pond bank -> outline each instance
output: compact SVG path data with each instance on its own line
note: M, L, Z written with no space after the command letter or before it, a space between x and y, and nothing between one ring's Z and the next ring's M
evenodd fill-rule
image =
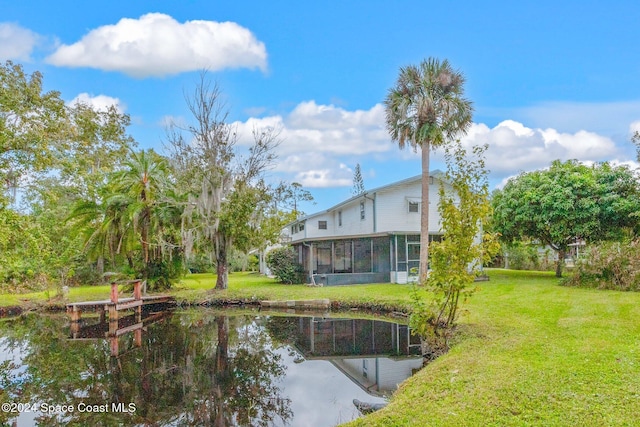
M252 307L270 309L313 311L324 309L335 311L361 310L396 317L408 317L410 313L405 308L379 304L372 302L365 302L359 303L352 301L347 302L327 299L317 300L272 300L258 301L251 299L210 298L205 300L193 301L182 300L166 304L170 307L188 308L193 307ZM62 312L66 310L66 301L36 304L27 301L22 305L16 305L0 307L0 318L18 316L26 312Z

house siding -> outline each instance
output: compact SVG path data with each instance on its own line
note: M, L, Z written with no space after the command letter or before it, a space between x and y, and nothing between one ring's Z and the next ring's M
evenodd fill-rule
M417 212L409 212L409 202L421 203L421 176L412 178L370 191L348 200L325 211L303 218L291 225L289 231L291 242L298 251L300 260L311 282L326 285L385 282L404 283L415 279L417 266L415 245L419 245L420 225L420 204ZM430 185L429 235L439 235L441 224L438 209L441 180L435 177ZM319 229L318 221L326 221L327 229ZM362 204L364 208L364 218L360 217ZM365 249L368 241L371 245L370 249ZM300 224L304 224L304 229L300 231Z
M377 219L379 231L391 231L420 232L420 211L413 213L408 211L409 200L421 202L421 181L416 182L408 183L401 186L380 191L376 194L377 208ZM440 181L434 179L434 184L430 185L429 198L429 233L438 233L441 227L440 216L438 211L439 197L438 193Z
M373 201L365 197L361 197L334 210L333 213L334 236L348 236L374 233ZM365 217L363 221L361 218L360 206L364 202L364 209ZM342 212L342 225L340 226L338 221L340 212Z

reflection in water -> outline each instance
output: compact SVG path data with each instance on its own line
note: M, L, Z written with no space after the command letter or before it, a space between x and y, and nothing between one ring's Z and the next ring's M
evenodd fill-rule
M302 354L306 360L318 359L329 360L344 374L370 394L376 396L390 395L396 389L397 385L422 366L422 357L406 357L421 355L421 346L419 338L411 335L409 327L405 325L374 320L354 319L342 319L307 317L292 318L288 317L276 317L269 320L270 331L275 334L284 329L286 336L279 336L283 342L291 342ZM384 354L391 357L376 357Z
M255 313L236 315L232 312L192 310L171 315L161 313L141 318L123 319L115 328L85 319L82 324L69 326L67 317L34 315L0 323L0 402L32 402L40 411L19 414L18 425L211 425L269 426L274 425L332 425L352 419L359 415L352 403L353 398L378 404L422 363L418 347L405 325L368 320L259 316ZM0 423L13 422L16 414L1 412ZM68 405L59 411L55 405Z
M152 324L163 320L171 315L171 311L151 312L143 312L119 318L120 319L106 321L104 315L103 311L98 322L92 322L85 319L71 322L69 327L70 331L70 339L77 340L106 339L110 342L111 350L111 356L118 356L121 354L120 343L122 336L133 333L135 347L142 347L142 332L147 330L148 326Z

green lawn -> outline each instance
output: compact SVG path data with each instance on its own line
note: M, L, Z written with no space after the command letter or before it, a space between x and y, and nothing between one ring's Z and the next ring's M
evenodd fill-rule
M220 299L229 300L296 300L328 298L333 301L339 301L349 305L372 306L389 309L398 308L408 309L410 301L409 294L411 287L407 285L381 284L323 287L312 287L301 285L285 285L278 283L274 280L252 273L235 273L229 276L229 289L224 291L211 291L215 284L215 276L211 274L203 274L189 275L174 289L174 294L178 300L183 300L189 302L195 302Z
M187 276L169 291L160 293L174 295L179 302L194 303L218 300L257 300L293 300L326 298L344 303L371 307L408 309L410 285L401 285L381 284L331 287L310 287L302 285L283 285L274 280L255 273L234 273L229 276L229 289L224 291L214 291L216 276L212 274L192 274ZM52 303L62 305L66 302L109 299L110 285L102 286L84 286L70 288L69 293L64 301L56 296L56 291L21 294L0 294L0 306L33 305Z
M640 410L640 294L562 287L551 273L541 273L494 270L489 273L491 281L480 283L480 290L466 303L460 323L460 334L451 350L404 383L385 409L352 422L349 426L492 426L603 426L638 425ZM232 274L230 278L230 289L222 292L212 291L215 277L211 275L190 275L172 291L179 301L193 302L217 299L329 299L387 308L408 306L410 286L386 284L316 288L278 284L261 276L249 274ZM109 287L83 287L71 290L69 300L107 298ZM31 298L46 299L44 295L0 296L1 304Z
M351 426L587 426L608 426L639 425L640 397L640 294L561 287L553 276L543 273L503 272L497 270L490 273L491 281L484 284L465 306L468 310L461 321L464 338L446 354L405 382L393 398L389 406L380 412L353 422Z

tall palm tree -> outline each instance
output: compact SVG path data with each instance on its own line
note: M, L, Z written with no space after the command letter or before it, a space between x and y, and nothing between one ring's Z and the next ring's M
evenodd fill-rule
M393 140L397 142L402 150L407 144L416 151L420 146L422 157L422 196L421 219L420 282L424 282L427 276L428 264L429 223L428 219L429 207L429 155L430 149L439 147L461 135L465 134L472 122L472 103L463 96L464 76L460 71L454 70L446 59L441 62L433 57L423 61L417 66L412 65L401 68L396 85L390 89L385 100L386 116L386 126Z

